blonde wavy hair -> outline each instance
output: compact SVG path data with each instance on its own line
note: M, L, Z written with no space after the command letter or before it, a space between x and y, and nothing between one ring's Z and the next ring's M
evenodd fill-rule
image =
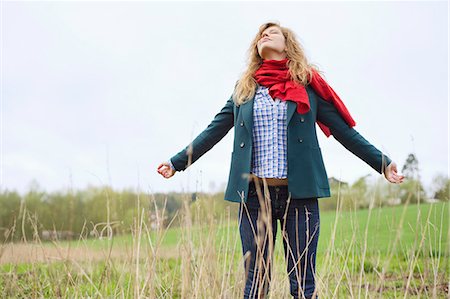
M248 65L241 77L237 82L233 94L233 100L237 106L238 106L253 98L256 91L257 83L253 76L260 66L263 61L258 52L257 43L262 36L263 31L270 27L275 26L279 28L285 37L287 59L289 59L288 66L291 78L298 83L305 86L308 85L311 77L313 67L318 73L319 71L318 66L308 63L302 46L298 41L294 32L286 27L282 27L278 22L267 22L260 26L259 30L252 42L248 52Z

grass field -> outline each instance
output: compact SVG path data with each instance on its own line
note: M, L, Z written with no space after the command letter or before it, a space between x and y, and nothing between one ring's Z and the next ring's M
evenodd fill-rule
M194 207L179 215L185 225L165 230L149 231L144 220L146 211L142 209L133 229L133 234L100 239L84 239L76 241L42 242L38 241L16 244L3 244L0 257L0 297L7 297L101 297L127 298L134 297L163 298L241 298L244 280L244 270L237 221L226 212L218 219L197 215ZM320 298L449 298L450 268L449 203L437 203L377 208L347 212L336 211L322 212L317 262L317 290ZM270 298L289 298L289 287L280 233L274 251L274 270Z

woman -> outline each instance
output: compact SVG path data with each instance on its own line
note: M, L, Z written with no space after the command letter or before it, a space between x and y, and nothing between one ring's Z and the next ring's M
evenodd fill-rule
M291 294L294 298L312 298L316 296L315 285L315 262L320 223L318 198L330 196L328 181L316 135L316 121L327 136L332 135L348 149L393 183L402 183L403 177L397 173L397 166L352 128L355 124L344 104L318 73L317 69L308 63L303 50L292 31L275 23L266 23L261 26L249 50L250 56L248 68L237 83L233 94L208 127L189 145L168 161L160 164L156 170L164 177L170 178L178 171L183 171L221 140L234 125L235 133L229 178L225 196L226 200L240 202L239 213L239 225L246 272L245 298L264 297L268 292L271 274L272 254L277 228L277 221L280 219Z

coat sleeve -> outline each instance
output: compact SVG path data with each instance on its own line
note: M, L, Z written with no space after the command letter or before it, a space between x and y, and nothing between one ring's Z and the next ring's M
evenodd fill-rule
M343 145L347 149L369 165L380 174L384 173L385 167L391 163L391 159L385 155L374 146L367 141L364 137L346 123L332 103L326 101L316 94L317 104L317 119L328 127L329 127L333 137Z
M224 137L234 125L234 113L233 115L234 102L231 96L219 113L215 115L214 119L212 121L203 132L202 132L188 145L178 153L170 159L176 171L183 171L201 157Z

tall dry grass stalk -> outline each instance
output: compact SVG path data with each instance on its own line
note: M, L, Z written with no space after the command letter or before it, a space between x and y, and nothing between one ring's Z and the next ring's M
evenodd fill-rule
M245 283L247 255L242 254L239 233L239 219L232 217L229 209L215 218L214 213L202 213L215 210L215 202L207 196L200 198L192 204L186 195L181 211L166 226L150 227L149 213L151 209L160 218L165 214L167 199L162 207L158 206L153 195L139 195L136 199L135 218L129 242L119 243L120 237L112 234L115 223L110 217L104 225L92 227L98 234L96 239L87 239L81 236L77 241L69 242L58 240L44 243L39 236L39 218L29 212L24 203L21 208L21 214L15 226L8 230L12 236L18 226L21 231L31 225L34 231L32 240L24 238L21 243L2 243L0 259L0 297L35 297L44 298L65 297L82 298L87 297L112 298L241 298ZM443 231L443 222L449 219L447 203L442 210L437 210L430 204L427 213L422 213L418 204L415 223L405 222L407 212L411 207L407 201L398 217L386 223L385 216L374 204L376 193L372 195L366 219L359 219L357 209L347 213L342 212L343 201L352 199L339 192L334 221L331 225L329 235L322 235L318 244L325 244L317 259L316 290L320 298L448 298L449 269L448 260L449 248L444 248L442 240L447 232ZM254 284L263 284L271 278L269 297L274 298L289 298L289 284L284 255L273 239L270 198L266 182L256 187L261 206L261 216L253 230L256 235L258 250L257 265L263 270L255 277ZM383 252L369 247L379 235L371 235L370 223L375 221L380 226L388 226L392 236ZM176 229L179 238L176 246L166 247L164 243L176 218L182 226ZM413 244L402 244L402 234L412 232L415 236ZM305 265L297 262L297 271L304 274ZM341 232L344 221L349 221L348 231ZM303 233L314 234L309 226L306 232L297 232L297 238ZM286 237L285 228L280 227L281 240ZM266 244L268 248L267 258L263 258ZM292 255L296 248L288 248L288 254ZM299 277L298 283L304 288L303 280ZM436 225L434 219L440 219L440 225ZM260 296L264 294L264 288L260 288ZM248 213L244 207L241 213ZM300 256L308 253L298 252ZM5 267L7 257L9 266Z

